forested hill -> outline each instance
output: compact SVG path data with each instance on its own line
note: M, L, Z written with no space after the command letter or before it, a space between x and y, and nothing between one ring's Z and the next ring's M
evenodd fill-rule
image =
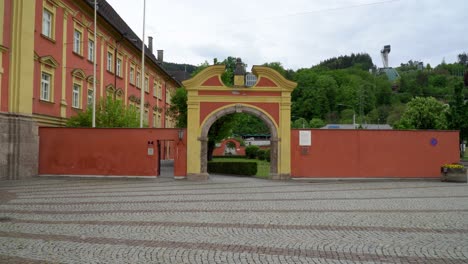
M163 62L163 64L162 65L165 70L170 72L183 71L181 72L186 71L190 76L197 68L198 67L193 65L187 64L182 64L167 62Z
M348 55L330 58L320 63L314 67L324 67L331 70L344 69L352 67L357 67L363 70L368 70L374 68L374 65L371 58L369 54L365 53L358 53L356 54L352 53L349 57Z

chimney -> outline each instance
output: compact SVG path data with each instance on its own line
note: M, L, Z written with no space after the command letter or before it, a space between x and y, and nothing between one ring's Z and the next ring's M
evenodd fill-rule
M153 38L152 36L148 36L148 47L151 53L152 55L153 53Z
M164 50L157 50L157 59L159 63L162 63L163 61Z

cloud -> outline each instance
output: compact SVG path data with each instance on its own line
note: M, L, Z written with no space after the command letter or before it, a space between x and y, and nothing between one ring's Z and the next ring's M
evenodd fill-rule
M381 65L380 50L384 45L392 44L392 51L390 55L390 65L396 66L409 60L421 60L434 66L445 58L447 62L456 60L456 54L467 50L468 36L466 29L468 2L464 0L454 0L447 2L436 0L415 1L411 0L321 0L317 1L299 0L283 1L271 0L243 1L216 1L162 0L160 1L147 1L147 34L155 36L155 49L165 49L165 60L180 63L189 63L197 65L206 61L211 63L214 57L221 60L229 56L240 56L249 65L261 64L265 62L279 61L289 68L309 67L331 57L353 53L365 52L371 55L375 64ZM137 33L141 34L141 15L142 1L107 0Z

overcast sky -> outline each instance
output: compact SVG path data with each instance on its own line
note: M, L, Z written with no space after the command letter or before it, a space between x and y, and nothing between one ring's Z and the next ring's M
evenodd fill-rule
M249 67L269 62L279 61L287 68L297 69L309 67L331 57L355 53L369 53L377 66L382 67L380 51L384 45L390 44L392 49L389 56L390 66L394 67L411 59L437 65L445 58L445 62L454 62L460 52L468 52L468 0L289 0L285 1L269 0L239 0L231 1L209 0L146 0L146 36L154 36L154 49L164 49L164 61L197 65L207 61L212 64L213 58L223 59L229 56L241 57ZM141 39L142 33L143 0L107 0Z

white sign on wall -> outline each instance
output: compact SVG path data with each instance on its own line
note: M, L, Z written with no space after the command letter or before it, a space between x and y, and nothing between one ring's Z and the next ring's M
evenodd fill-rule
M311 131L299 131L299 145L302 146L311 146L312 137L311 132Z

